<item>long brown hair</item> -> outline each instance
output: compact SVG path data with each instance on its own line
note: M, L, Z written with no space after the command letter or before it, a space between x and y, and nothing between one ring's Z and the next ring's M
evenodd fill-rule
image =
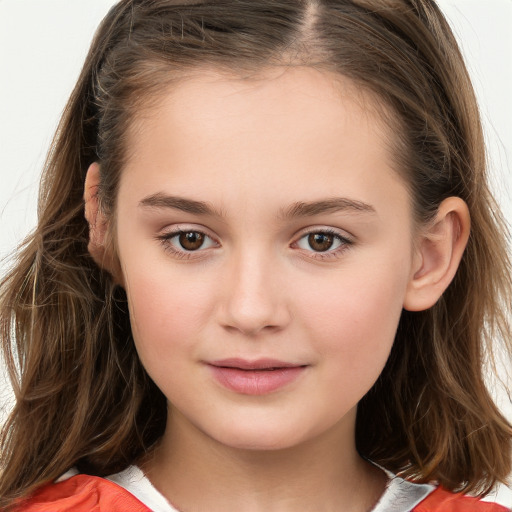
M84 217L82 196L86 170L92 162L101 161L100 204L106 215L114 215L118 179L127 155L126 132L148 100L201 66L214 66L248 77L268 66L304 65L337 72L378 98L396 130L392 146L397 168L411 189L417 222L429 222L443 199L454 195L466 200L472 217L470 241L454 281L436 305L425 312L403 312L390 358L380 378L359 405L355 437L360 454L398 473L421 482L436 481L448 488L484 493L510 473L512 429L493 402L484 383L484 363L500 339L509 354L512 350L510 319L512 298L511 265L506 248L506 226L488 188L484 143L478 109L469 77L451 30L434 0L123 0L113 7L99 28L81 74L67 106L47 160L40 193L38 226L21 247L15 268L2 281L0 293L0 335L16 398L16 405L2 432L0 450L0 507L5 507L74 466L84 472L102 476L124 469L148 451L165 430L166 400L143 369L133 345L125 293L88 255L88 227Z

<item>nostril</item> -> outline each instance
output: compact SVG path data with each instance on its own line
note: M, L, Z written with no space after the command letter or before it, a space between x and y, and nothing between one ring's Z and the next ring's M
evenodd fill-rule
M218 309L219 313L219 323L230 332L238 332L248 336L255 336L263 332L268 333L279 331L289 322L289 315L287 311L287 296L283 287L279 285L279 281L276 277L277 268L275 262L267 260L268 255L252 250L244 255L240 255L234 260L230 262L229 272L222 284L222 295L219 299Z

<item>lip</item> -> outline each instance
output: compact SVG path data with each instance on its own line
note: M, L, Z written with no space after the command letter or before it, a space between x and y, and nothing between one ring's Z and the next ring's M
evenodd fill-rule
M260 359L252 361L235 358L210 362L208 365L214 377L220 384L234 392L247 395L265 395L279 390L299 378L302 373L306 370L307 366L294 363L285 362L274 359Z

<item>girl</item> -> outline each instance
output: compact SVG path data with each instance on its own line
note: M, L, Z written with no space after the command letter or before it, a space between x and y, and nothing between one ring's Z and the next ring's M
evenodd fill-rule
M475 99L462 58L446 21L433 0L225 0L219 1L123 0L112 9L100 27L60 125L42 185L39 224L1 288L1 335L17 401L1 437L1 506L7 510L42 511L394 511L502 511L506 508L461 493L483 496L498 482L504 482L511 469L512 429L489 398L482 372L497 339L510 351L511 270L505 243L506 229L487 186L482 133Z

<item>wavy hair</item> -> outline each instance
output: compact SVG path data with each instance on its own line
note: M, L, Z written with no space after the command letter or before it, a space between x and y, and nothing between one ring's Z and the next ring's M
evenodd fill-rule
M86 171L91 163L101 161L100 205L106 215L114 215L119 177L128 154L125 134L149 102L175 82L207 65L248 78L270 66L310 66L339 73L379 99L383 115L394 128L393 149L397 170L405 179L413 199L417 223L432 220L442 199L458 195L468 204L472 221L471 237L455 278L437 305L424 312L403 312L391 355L381 376L359 405L355 439L361 455L418 482L437 481L448 489L486 493L497 481L504 481L511 470L512 428L493 402L485 385L484 364L499 341L512 353L510 317L512 300L511 264L507 251L507 228L488 187L485 149L477 104L468 74L453 34L434 0L123 0L113 7L98 29L81 74L65 110L46 163L40 191L38 225L20 249L15 266L2 281L0 291L0 338L17 402L2 432L0 440L0 507L6 507L72 467L101 477L121 470L148 452L165 430L166 399L145 372L135 351L124 291L90 258L82 195Z

